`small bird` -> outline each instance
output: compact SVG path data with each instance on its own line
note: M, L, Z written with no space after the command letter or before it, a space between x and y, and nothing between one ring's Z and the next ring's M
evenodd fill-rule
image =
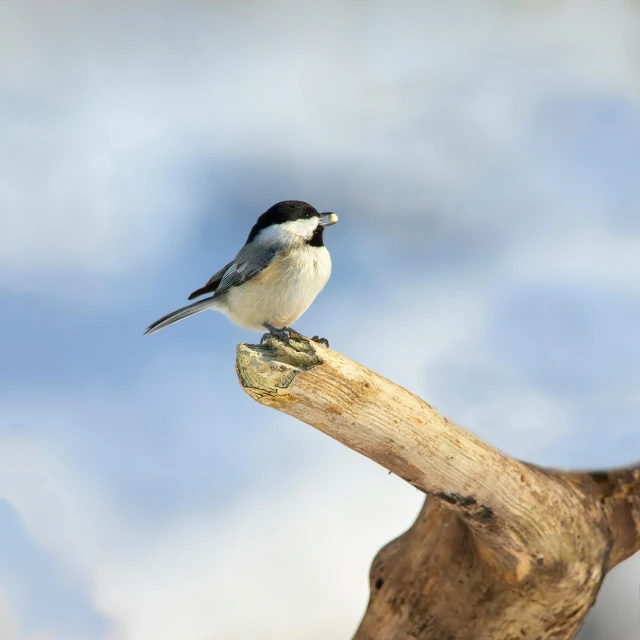
M266 328L269 333L263 335L262 342L271 334L286 342L290 335L300 335L290 327L309 307L328 281L331 273L331 257L323 241L323 229L339 221L336 213L320 213L306 202L292 200L277 203L260 216L251 231L245 244L234 259L209 279L206 285L190 294L189 300L208 294L212 295L160 318L146 329L144 334L153 334L176 322L210 308L223 313L234 323L243 327L261 331Z

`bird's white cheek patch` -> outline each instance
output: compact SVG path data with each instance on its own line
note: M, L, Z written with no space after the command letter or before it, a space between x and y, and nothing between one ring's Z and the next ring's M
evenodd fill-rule
M318 217L310 219L290 221L280 224L272 225L261 231L254 242L268 246L275 244L280 244L287 239L287 235L291 240L309 240L318 227L319 221Z
M310 219L298 220L286 222L281 225L283 231L292 235L307 239L311 238L318 226L319 220L315 217Z

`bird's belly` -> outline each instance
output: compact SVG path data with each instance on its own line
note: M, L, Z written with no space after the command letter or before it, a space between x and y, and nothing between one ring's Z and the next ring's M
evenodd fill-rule
M262 330L265 323L278 328L292 325L309 307L328 280L331 272L331 261L326 248L309 247L308 251L300 252L295 256L287 256L280 258L254 278L237 287L233 287L227 291L227 315L233 322L247 328Z

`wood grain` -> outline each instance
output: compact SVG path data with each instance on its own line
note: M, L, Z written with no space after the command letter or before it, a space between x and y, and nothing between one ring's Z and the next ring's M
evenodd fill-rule
M428 495L422 512L410 530L381 550L372 565L370 603L355 638L359 640L418 638L441 640L538 640L575 638L596 597L607 571L640 549L640 472L639 468L589 474L539 468L510 458L444 417L428 403L389 380L338 353L301 337L290 340L289 345L271 337L265 346L243 345L238 346L236 368L243 390L260 403L296 417L388 469Z

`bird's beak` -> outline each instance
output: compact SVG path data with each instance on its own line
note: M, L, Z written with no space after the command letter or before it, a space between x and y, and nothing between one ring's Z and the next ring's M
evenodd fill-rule
M338 218L337 214L333 213L323 213L321 216L320 223L319 223L321 227L325 227L330 226L338 222Z

